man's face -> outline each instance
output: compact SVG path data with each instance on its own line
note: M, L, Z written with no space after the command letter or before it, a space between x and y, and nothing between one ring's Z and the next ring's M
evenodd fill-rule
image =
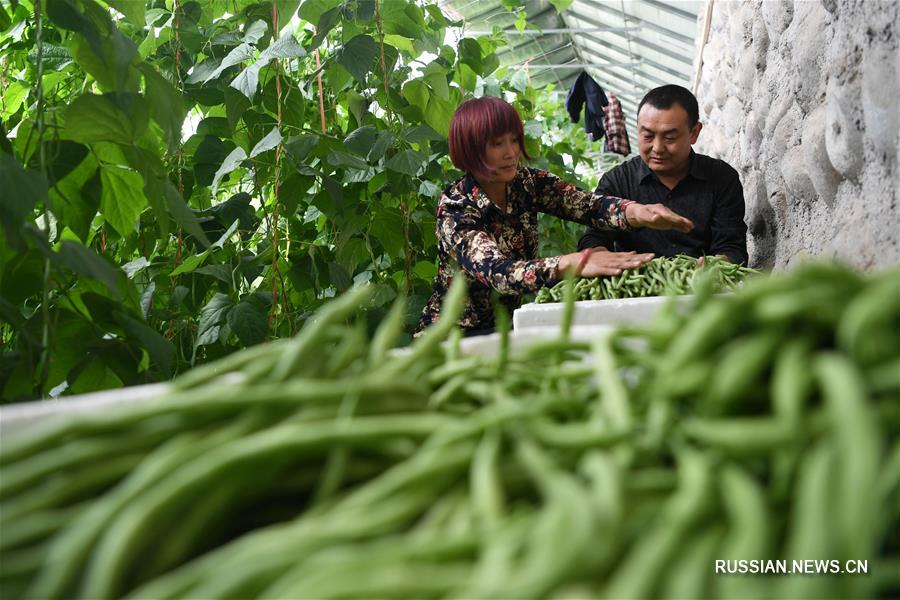
M659 176L681 176L686 172L692 144L696 141L702 126L698 121L693 128L689 128L689 118L686 110L680 104L674 103L667 109L660 109L646 103L641 109L638 116L638 135L640 155L649 168Z

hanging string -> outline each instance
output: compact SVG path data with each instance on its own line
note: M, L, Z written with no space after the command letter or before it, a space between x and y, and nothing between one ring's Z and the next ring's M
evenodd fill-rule
M274 206L271 224L273 253L272 258L273 285L272 292L272 302L268 318L268 324L270 331L278 302L278 285L280 280L284 295L282 308L286 318L288 314L287 299L282 276L278 263L279 253L278 237L279 217L279 191L281 168L282 143L280 141L276 147L274 185ZM276 76L277 122L277 129L280 135L282 130L283 118L283 109L280 61L276 58L273 62ZM272 16L273 26L273 40L276 40L279 32L277 2L273 2Z

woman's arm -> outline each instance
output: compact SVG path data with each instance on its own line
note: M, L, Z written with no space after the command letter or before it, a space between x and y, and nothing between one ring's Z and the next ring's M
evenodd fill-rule
M548 172L534 169L527 169L526 190L530 185L534 201L538 210L568 220L592 226L597 229L616 230L626 230L631 228L648 227L655 229L674 229L685 232L693 229L693 222L677 214L661 204L646 205L619 198L584 191Z
M501 250L493 237L481 227L481 216L475 206L465 203L442 201L437 214L437 228L438 242L442 250L455 260L463 270L481 283L494 289L504 295L514 295L536 291L546 285L552 285L559 280L558 271L559 256L529 260L512 259Z
M635 268L653 258L652 254L619 253L596 249L588 253L576 253L559 256L529 260L518 260L510 258L501 251L493 237L480 227L480 214L474 206L454 203L442 203L437 218L437 233L442 250L451 256L461 268L477 280L505 295L513 295L536 291L545 286L551 286L560 281L567 269L575 268L583 261L579 275L586 277L621 274L623 269Z

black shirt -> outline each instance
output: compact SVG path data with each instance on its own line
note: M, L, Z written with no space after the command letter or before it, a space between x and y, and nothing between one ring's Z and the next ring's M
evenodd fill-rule
M629 231L605 231L589 228L579 241L578 249L601 246L618 251L654 252L658 257L685 254L693 256L724 255L734 262L743 264L747 263L746 228L744 221L745 207L742 188L737 172L725 162L691 151L688 174L670 191L638 155L604 174L596 191L601 194L629 199L645 204L660 203L694 222L695 228L687 233L642 228Z

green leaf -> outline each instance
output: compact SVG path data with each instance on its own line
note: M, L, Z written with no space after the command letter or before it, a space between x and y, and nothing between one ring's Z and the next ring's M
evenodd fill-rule
M339 6L342 0L304 0L300 7L299 16L303 19L312 24L318 24L320 17L327 11Z
M240 165L242 161L248 158L246 153L242 147L238 146L226 157L214 175L212 183L212 193L214 197L217 192L219 183L224 176L234 170Z
M451 98L449 101L433 95L429 98L427 110L425 112L425 122L437 132L446 138L449 133L449 128L453 113L458 103L456 99L458 96L458 92L455 88L451 94Z
M140 174L133 170L116 165L106 165L101 167L100 173L102 186L100 210L104 217L123 238L127 238L134 233L136 223L140 214L147 205L147 200L143 193L143 180Z
M340 21L342 12L340 7L335 7L324 12L318 19L316 27L316 32L309 44L309 48L314 49L319 48L326 37Z
M396 34L414 40L420 38L426 26L421 8L410 2L396 0L382 3L381 10L385 34Z
M424 70L425 80L435 95L445 100L449 100L450 94L447 79L447 71L442 67L436 63L432 63Z
M123 386L123 382L101 357L94 354L88 354L86 366L75 375L74 381L70 380L70 384L65 393L79 394L120 388Z
M359 34L344 44L338 56L337 61L359 82L364 83L367 75L370 71L375 58L379 52L378 44L369 35L363 34Z
M134 339L140 346L146 350L150 357L152 366L159 369L165 378L171 377L172 371L172 363L175 356L175 348L164 336L141 321L121 312L117 311L112 314L116 322L123 328L130 338Z
M278 23L279 27L284 27L292 18L297 11L297 9L300 4L300 0L276 0L277 13L278 17Z
M173 85L161 75L148 63L142 63L139 67L145 78L147 100L150 105L150 113L154 121L163 129L169 152L175 153L181 140L182 127L187 111L181 95Z
M242 43L231 50L218 64L215 59L210 59L195 68L185 82L190 84L197 83L206 83L219 77L223 71L231 67L242 63L253 58L253 48L248 44ZM210 66L204 68L205 64Z
M253 158L264 152L269 151L277 147L281 143L282 139L281 133L276 126L261 140L257 143L251 151L249 157Z
M263 20L256 20L245 28L243 39L244 42L250 44L256 44L265 34L268 29L268 24Z
M299 163L303 163L309 154L319 143L320 137L314 134L307 134L309 135L291 136L285 142L285 148L291 158Z
M403 150L387 161L386 165L387 169L400 173L414 177L425 167L427 160L427 156L417 151L411 150Z
M5 31L10 26L12 21L4 6L0 4L0 31Z
M344 146L352 152L361 156L367 156L376 140L377 135L377 131L374 126L368 125L359 128L347 135L344 140Z
M404 84L402 91L402 95L406 98L409 103L420 108L424 113L427 109L430 92L425 82L420 79L413 79Z
M424 141L440 141L445 139L428 125L419 125L404 131L404 139L411 143L416 143Z
M85 71L94 77L103 90L137 92L140 84L139 72L132 67L139 57L138 49L134 42L123 35L113 23L108 10L93 2L81 2L85 11L75 31L80 34L69 38L67 45L72 56ZM59 0L65 4L69 4L69 0ZM47 5L58 4L56 0Z
M402 36L394 34L388 34L384 36L384 43L394 47L412 57L417 57L419 54L415 48L411 40Z
M171 272L171 276L174 277L186 273L192 272L199 268L205 261L209 254L208 250L200 253L188 256L178 267Z
M306 55L306 52L293 36L293 34L289 32L277 40L262 52L259 60L264 61L265 64L274 59L286 59L302 57Z
M267 310L261 303L259 298L255 296L248 296L228 311L226 321L231 329L245 346L257 344L265 340L268 328L267 321Z
M0 107L0 113L5 119L10 117L18 112L28 95L29 91L28 87L24 84L18 81L11 81L4 93L2 107Z
M550 4L552 4L558 13L560 14L566 11L570 7L574 0L549 0Z
M106 141L124 144L133 144L146 130L149 118L149 108L146 101L140 95L124 93L118 94L112 93L101 95L86 94L79 97L69 105L65 112L66 125L63 132L66 138L85 143Z
M515 28L520 32L524 31L527 25L527 13L524 9L517 12L517 18L515 22Z
M229 85L238 90L252 100L258 87L259 75L260 70L272 60L280 58L292 58L305 56L305 51L297 42L290 31L263 51L255 62L244 69Z
M45 178L40 172L27 170L11 156L0 152L0 179L3 183L0 187L0 220L8 238L12 241L19 241L19 230L38 202L42 202L46 199L48 186Z
M105 0L109 5L121 13L134 25L140 29L144 29L146 16L145 12L147 3L143 0Z
M83 162L89 151L87 147L81 144L67 140L59 139L43 141L43 153L48 180L48 184L52 186L59 180L64 178L79 165ZM40 152L35 152L30 159L29 168L40 169L41 165Z
M352 279L350 275L343 266L336 262L333 262L328 265L330 281L338 290L340 292L347 290L352 284Z
M63 240L60 245L59 251L53 254L52 259L54 263L65 266L74 272L99 281L110 291L112 298L120 299L119 280L124 277L124 273L118 270L102 257L83 245L70 240Z
M359 264L368 260L369 256L368 249L364 239L357 237L352 237L341 245L337 252L337 258L341 265L351 274L355 273L356 269Z
M84 242L88 239L91 223L99 209L100 203L100 193L86 193L91 189L85 189L92 178L96 177L96 187L99 191L99 175L97 171L98 164L94 154L88 154L78 166L50 188L49 194L52 210L58 221L68 227Z
M227 119L229 126L232 130L236 128L242 115L253 104L244 94L229 85L224 90L224 97Z
M200 317L198 325L198 336L195 343L195 347L218 342L220 325L225 319L228 312L234 305L230 297L225 294L220 293L216 293L213 297L200 311Z
M170 214L176 222L180 226L191 235L198 240L203 247L208 247L210 243L205 233L199 223L196 216L187 205L176 187L171 181L166 180L164 184L164 190L166 205Z
M368 164L362 159L356 156L346 153L338 151L331 151L327 158L327 162L333 166L354 169L364 170L368 168Z
M483 67L481 47L477 40L470 38L464 38L458 42L458 51L459 61L467 65L476 73L480 73Z
M398 209L384 207L378 209L373 218L369 232L370 242L374 237L391 257L396 257L402 255L403 249L403 223L401 214Z
M93 29L96 36L96 29L90 21L83 16L76 6L73 0L55 0L46 4L47 16L52 23L63 29L84 33L88 33L88 29Z
M376 162L380 160L391 146L394 140L393 134L388 131L381 131L368 154L367 160L371 162Z
M437 275L438 269L436 265L432 262L426 261L420 261L414 266L413 271L419 278L430 281Z
M193 272L200 274L209 275L227 284L232 285L232 272L229 266L221 264L211 264L213 265L208 265L198 268Z

